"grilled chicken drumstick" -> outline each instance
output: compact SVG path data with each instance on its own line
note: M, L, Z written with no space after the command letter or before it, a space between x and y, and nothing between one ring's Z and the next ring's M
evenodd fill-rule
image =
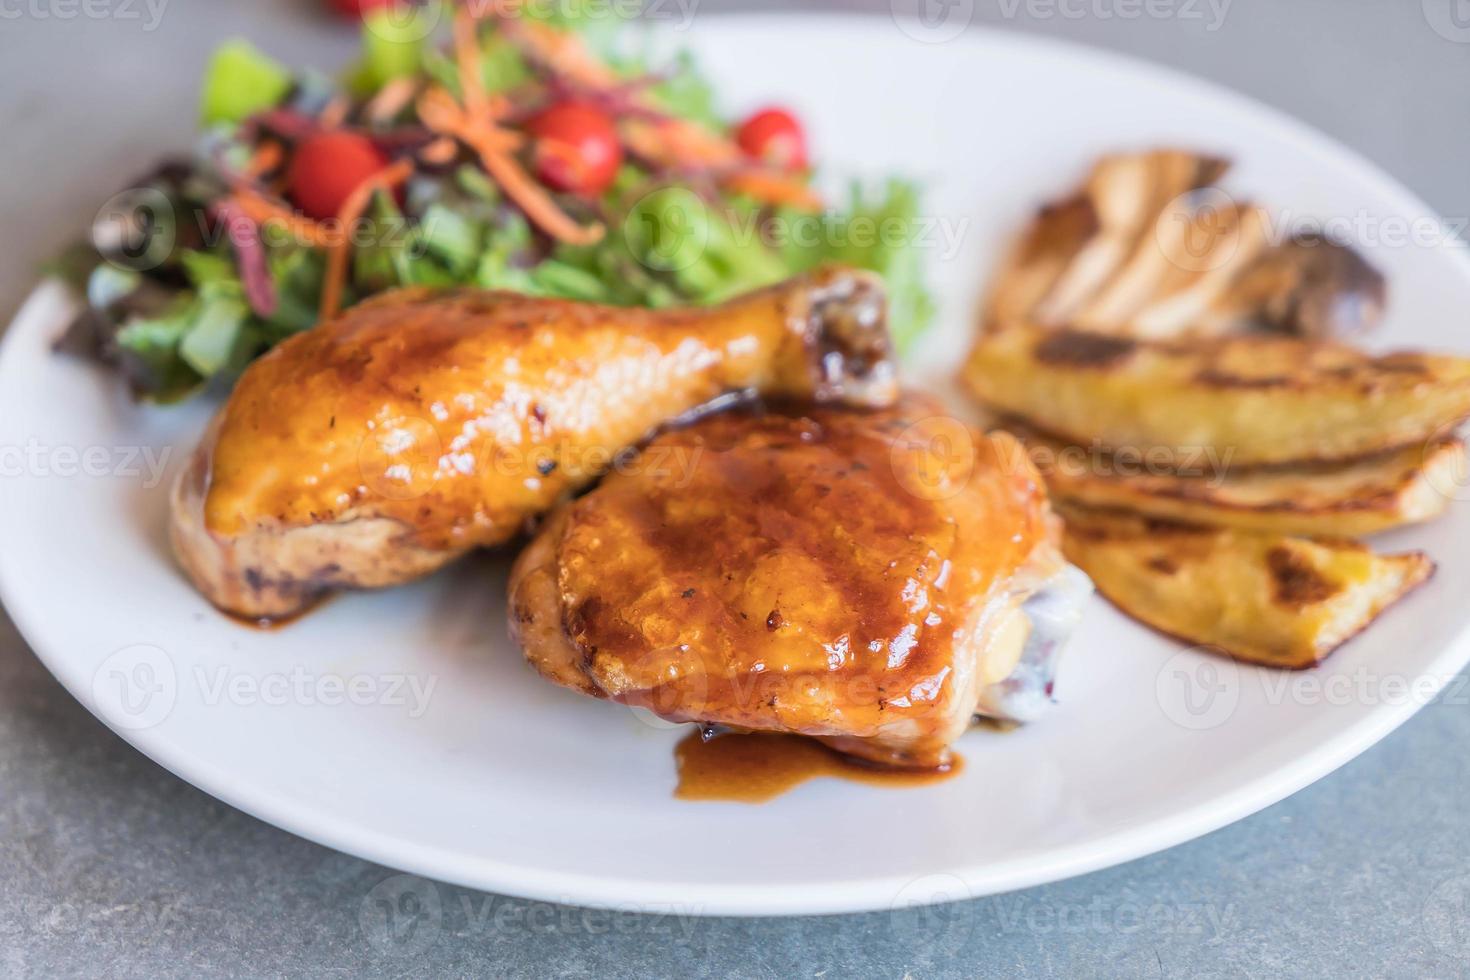
M951 744L978 715L1028 721L1051 701L1054 661L1090 590L1086 579L1062 559L1042 482L1016 441L1004 432L983 438L944 414L932 400L909 396L895 409L867 412L826 407L797 414L728 412L662 434L633 463L608 476L594 491L556 510L518 560L511 575L511 629L532 664L548 679L583 693L649 709L668 720L815 736L837 750L889 765L921 768L945 765Z
M485 291L407 289L377 297L277 347L246 370L174 491L171 534L177 556L200 590L217 606L242 616L266 618L293 615L328 590L390 586L426 574L471 549L505 542L534 517L605 472L616 455L651 435L659 426L737 392L869 406L889 405L896 396L881 283L866 273L830 267L710 309L649 310L613 308Z

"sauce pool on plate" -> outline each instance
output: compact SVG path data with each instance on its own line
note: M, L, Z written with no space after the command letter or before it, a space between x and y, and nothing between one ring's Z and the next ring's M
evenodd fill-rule
M727 734L706 738L697 730L679 742L675 750L678 783L674 795L681 800L759 803L768 801L815 777L832 777L888 787L908 787L926 785L952 778L962 767L962 760L956 755L948 766L940 769L911 770L883 768L861 762L830 749L812 739L796 735L773 733Z

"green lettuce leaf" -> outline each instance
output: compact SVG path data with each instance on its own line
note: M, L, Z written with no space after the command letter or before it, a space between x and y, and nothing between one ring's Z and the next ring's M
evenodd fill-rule
M222 44L215 51L207 68L202 88L200 115L204 126L239 123L253 114L275 106L283 100L292 87L292 76L286 69L245 41L236 39Z

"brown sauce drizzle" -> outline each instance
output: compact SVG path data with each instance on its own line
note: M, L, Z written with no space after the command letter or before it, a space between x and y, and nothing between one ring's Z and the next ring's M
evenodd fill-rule
M296 611L282 616L272 617L251 617L216 607L225 617L239 625L255 630L268 632L282 629L298 621L321 608L333 599L338 593L325 593Z
M681 800L759 803L768 801L809 780L820 777L834 777L862 783L892 787L914 787L950 779L962 770L962 760L956 755L951 764L941 769L911 770L878 767L844 755L806 737L776 733L726 734L707 739L697 730L679 742L674 751L679 782L673 795Z

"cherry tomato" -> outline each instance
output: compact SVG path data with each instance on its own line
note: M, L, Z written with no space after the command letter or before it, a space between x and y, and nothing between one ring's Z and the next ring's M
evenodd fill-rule
M793 114L781 108L771 107L754 113L741 123L736 132L736 142L746 155L772 165L794 170L805 170L808 164L805 132L800 123Z
M346 17L360 18L375 10L394 5L402 0L330 0L330 4L337 13Z
M310 136L299 145L289 164L287 176L290 195L295 204L311 217L321 220L335 217L352 190L365 179L386 167L389 161L372 141L360 134L344 131L327 131Z
M590 196L605 190L613 181L622 162L623 152L612 117L598 107L583 102L565 101L550 106L531 119L527 125L528 132L536 138L535 161L537 176L554 189Z

